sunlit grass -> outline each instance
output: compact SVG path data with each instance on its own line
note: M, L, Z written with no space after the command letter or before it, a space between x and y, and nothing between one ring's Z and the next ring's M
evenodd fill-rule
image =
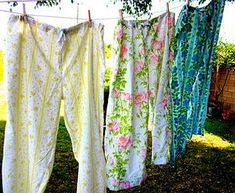
M7 106L5 101L2 101L6 99L1 99L4 97L0 96L0 120L6 120L6 114Z
M3 85L4 73L3 57L3 55L1 49L0 51L0 120L6 120L6 95L4 87L6 87Z
M214 148L222 150L223 149L228 149L235 150L235 125L230 121L224 121L217 119L207 119L205 127L205 136L193 136L192 141L193 142L197 143L209 148Z
M205 136L193 136L192 140L193 142L200 143L205 146L213 148L224 149L235 148L235 144L234 143L230 143L229 141L222 139L223 138L214 134L208 133L206 133Z

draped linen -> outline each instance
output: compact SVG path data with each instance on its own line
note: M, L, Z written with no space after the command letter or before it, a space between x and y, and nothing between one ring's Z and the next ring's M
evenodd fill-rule
M175 36L176 42L174 56L174 61L172 67L171 94L172 92L172 130L173 132L171 154L171 160L174 162L177 155L185 150L187 140L191 138L193 134L204 134L203 130L206 118L208 98L211 79L212 67L212 61L219 34L223 13L225 2L224 0L213 0L206 6L201 8L188 6L184 6L178 18L175 29Z
M113 54L114 58L109 99L108 103L105 138L105 151L107 162L106 169L108 189L115 190L127 189L139 185L145 180L146 176L145 162L147 151L147 144L148 128L152 133L152 162L155 164L166 164L170 158L171 129L170 112L170 82L171 63L173 59L173 50L171 43L174 25L174 13L166 13L149 21L119 21L116 27L114 38L114 46Z
M8 107L4 146L3 166L2 170L3 176L3 193L42 193L46 188L47 183L51 174L53 166L56 143L59 120L59 114L61 99L64 98L64 115L66 126L70 135L72 143L75 158L79 163L77 190L80 193L101 193L106 192L105 175L105 161L102 147L103 129L103 85L104 71L103 26L100 24L92 23L90 28L88 22L82 23L76 26L66 29L60 29L46 24L42 24L28 17L28 23L22 22L19 16L11 16L8 25L8 32L6 54L6 60L8 95L7 99Z

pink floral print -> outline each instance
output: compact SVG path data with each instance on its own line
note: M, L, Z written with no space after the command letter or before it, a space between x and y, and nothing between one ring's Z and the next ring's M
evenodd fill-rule
M131 188L131 185L129 181L122 181L121 183L120 181L120 185L123 189L127 189Z
M154 94L153 93L152 89L149 89L148 94L149 98L150 97Z
M123 45L122 43L121 50L121 56L124 57L125 57L126 54L128 50L127 47L128 46L124 43Z
M113 179L112 181L112 185L117 186L119 186L123 188L123 189L127 189L131 188L131 183L128 181L118 181L117 179Z
M170 16L167 16L167 21L166 19L168 26L173 26L174 24L174 17Z
M114 97L119 97L120 95L119 91L116 89L114 89L113 93Z
M120 183L117 179L113 179L112 181L112 185L115 186L119 186L120 184Z
M140 153L140 154L144 159L146 157L147 153L147 149L145 148L146 149L142 149Z
M132 97L130 93L124 92L123 91L122 96L125 100L130 101L132 100Z
M163 41L156 40L158 41L154 41L153 46L154 49L161 49L163 47L162 42Z
M117 145L122 148L126 148L130 143L131 145L131 137L119 136L118 135Z
M134 103L137 105L141 104L143 102L147 102L148 98L148 93L142 92L143 93L139 93L134 96Z
M109 132L110 131L118 131L119 129L119 123L116 121L112 121L114 122L110 122L108 125Z
M170 51L169 56L170 61L173 61L174 57L174 53L172 51L171 53Z
M136 67L135 65L135 70L137 73L143 69L144 67L144 62L142 61L136 61L135 63Z
M123 31L122 28L119 28L117 32L117 37L119 41L121 40L123 35Z
M140 52L142 55L146 55L146 49L145 48L141 48Z
M111 89L107 111L107 129L105 133L105 153L107 162L106 166L107 180L107 185L109 189L114 191L132 188L141 184L146 178L145 160L147 155L147 146L146 148L149 126L152 130L152 162L155 164L166 164L168 161L170 147L171 137L169 133L171 128L169 100L170 102L170 91L169 86L171 63L173 56L173 51L171 42L171 38L167 34L173 31L172 19L167 17L167 13L161 16L152 20L152 24L146 32L142 26L146 24L145 22L132 25L130 21L120 21L117 28L115 40L116 41L113 47L115 61L114 64L114 69L118 69L118 73L113 72L113 78L109 89ZM163 44L168 37L170 44ZM170 14L173 19L175 14ZM132 166L134 161L135 167Z
M152 54L151 57L151 62L154 63L158 63L159 59L159 56L155 54Z
M166 95L160 103L159 103L162 108L164 108L168 105L170 96L168 95L170 94Z

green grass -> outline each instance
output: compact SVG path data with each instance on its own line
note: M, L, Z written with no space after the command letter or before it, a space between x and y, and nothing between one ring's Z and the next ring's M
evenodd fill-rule
M194 136L192 141L188 142L188 146L186 152L178 157L175 165L170 164L162 166L155 166L150 163L151 155L151 142L149 139L148 157L146 162L148 177L145 183L141 186L125 191L119 191L122 193L134 193L138 192L145 193L170 192L219 192L234 192L235 188L234 184L235 178L234 173L235 171L233 166L235 163L235 149L234 136L235 126L223 121L210 119L207 119L206 126L206 132L205 136ZM64 193L66 192L71 193L76 192L78 165L73 156L70 139L63 120L61 118L59 129L54 166L53 171L46 190L47 193ZM5 121L0 121L0 158L2 161L2 146L3 142ZM231 132L231 136L227 134Z
M0 122L2 120L6 120L6 112L7 108L6 101L6 97L5 97L3 89L1 89L2 85L0 83Z
M3 87L3 77L4 79L3 74L4 70L3 67L4 69L3 60L3 54L1 50L0 51L0 120L6 120L6 102L5 93L4 93L5 91L3 89L4 85Z

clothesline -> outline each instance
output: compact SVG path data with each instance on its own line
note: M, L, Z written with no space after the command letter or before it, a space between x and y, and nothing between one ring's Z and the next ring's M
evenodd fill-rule
M2 0L4 1L0 1L0 3L5 3L16 2L20 3L27 2L31 2L44 1L42 0Z
M36 17L44 17L51 18L66 19L87 20L87 18L81 18L71 17L50 15L46 15L32 14L28 14L28 15ZM108 18L92 18L92 20L112 20L121 19L118 17L112 17ZM0 13L1 12L7 13L20 15L23 13L17 12L16 12L0 9ZM158 11L152 13L152 14L161 13L166 11L166 9ZM179 8L183 6L181 4L180 6L174 7L169 10L174 10ZM134 16L126 16L123 18L131 18Z

